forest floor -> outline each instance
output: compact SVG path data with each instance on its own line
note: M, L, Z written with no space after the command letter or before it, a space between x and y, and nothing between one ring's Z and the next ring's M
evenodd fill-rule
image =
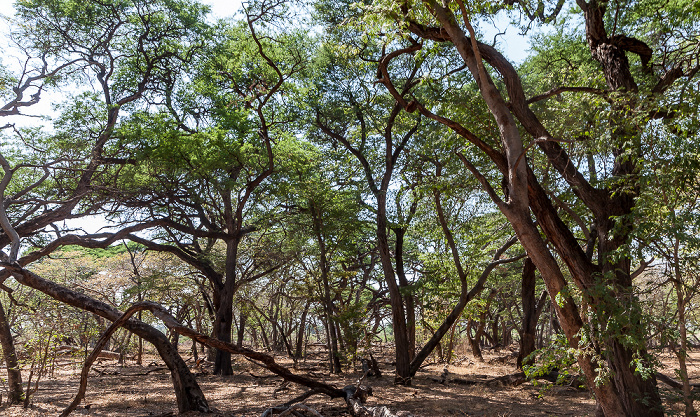
M444 372L444 365L427 365L419 372L410 387L393 385L393 370L389 363L389 357L381 357L379 364L384 376L379 378L369 377L364 382L372 387L373 395L367 402L368 406L384 405L394 412L407 411L417 417L464 416L593 416L595 404L589 392L568 386L554 386L544 380L536 386L529 382L514 387L479 383L466 385L465 381L481 381L515 372L515 358L509 349L498 352L485 352L483 364L466 355L449 367L446 385L439 382ZM85 400L72 415L101 417L132 416L169 416L177 413L169 372L158 358L152 356L141 367L130 361L120 366L116 360L102 360L93 366ZM241 358L236 358L234 375L229 377L213 376L207 367L193 367L200 385L215 412L211 414L188 413L187 417L222 417L259 416L266 408L281 404L306 391L303 387L282 385L282 379ZM43 376L27 410L19 406L0 406L0 416L17 417L57 416L77 393L81 363L75 361L67 364L65 360L54 368L54 376ZM360 371L331 376L323 370L322 356L318 354L311 359L300 362L297 371L340 387L355 384L360 375ZM317 395L306 400L305 404L326 417L348 416L344 402ZM700 352L691 354L691 379L700 379ZM668 365L660 371L669 376L674 376L673 359L666 355L660 359ZM667 385L660 384L670 406L671 401ZM280 355L277 361L291 367L293 363ZM23 375L25 383L29 375Z

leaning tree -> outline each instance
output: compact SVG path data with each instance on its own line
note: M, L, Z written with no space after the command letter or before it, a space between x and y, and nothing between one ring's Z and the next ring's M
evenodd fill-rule
M645 325L633 287L633 263L643 264L632 256L632 233L635 228L634 209L640 189L639 170L653 156L654 134L676 136L681 140L692 140L693 133L685 122L695 103L686 97L697 88L698 56L697 5L690 1L663 5L650 1L611 4L596 0L578 0L562 11L565 3L506 2L504 6L456 1L376 2L367 7L363 22L371 35L385 46L385 53L378 65L378 79L405 110L439 122L465 143L458 154L468 172L476 178L513 227L524 249L543 277L570 346L578 351L578 362L598 403L600 412L608 416L649 416L662 414L661 402L645 348ZM525 29L558 21L549 34L540 36L532 60L519 71L495 47L479 40L478 25L504 7L526 16ZM412 55L417 63L431 59L445 60L444 71L431 74L432 84L446 92L442 100L427 94L421 85L406 90L400 74L403 57ZM489 120L470 118L475 108L487 109Z

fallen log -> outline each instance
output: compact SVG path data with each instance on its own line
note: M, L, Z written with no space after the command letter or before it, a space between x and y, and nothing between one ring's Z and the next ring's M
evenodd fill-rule
M429 378L433 381L443 385L450 383L465 385L473 385L480 384L488 386L499 386L503 385L512 386L517 386L527 381L526 375L522 372L518 372L488 379L477 380L473 379L457 378L448 379L449 372L447 368L444 368L440 378ZM474 375L473 378L487 378L487 375Z

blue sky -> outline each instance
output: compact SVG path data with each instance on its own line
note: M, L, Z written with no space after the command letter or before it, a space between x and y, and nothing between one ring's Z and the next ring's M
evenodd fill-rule
M509 26L506 35L498 36L498 44L512 62L516 64L520 62L526 57L529 47L526 38L517 35L517 28ZM199 0L211 6L213 19L225 18L234 16L241 9L241 0ZM20 62L12 57L11 47L7 45L5 36L9 30L5 19L0 19L0 48L3 52L0 58L5 65L13 67ZM52 97L50 92L46 92L38 104L24 110L24 114L51 114L51 103L57 97ZM492 27L482 27L484 35L482 41L489 44L493 42L494 35L502 31L508 24L507 19L497 19ZM94 232L101 227L105 226L104 220L96 218L80 219L80 226L84 227L90 232ZM2 119L2 123L14 122L21 126L36 124L37 118L23 117L15 119L14 117ZM13 5L16 0L0 0L0 15L9 16L13 15Z
M517 29L511 26L508 30L505 36L500 36L498 42L507 57L516 63L521 62L525 57L530 46L523 37L517 35ZM240 0L200 0L202 3L210 5L212 9L212 17L216 19L221 18L230 17L240 10L242 1ZM7 16L12 14L13 6L15 0L0 0L0 14ZM500 31L493 27L491 28L484 28L485 34L483 41L487 43L492 43L494 35ZM501 29L505 28L508 21L499 18L496 24ZM0 24L0 33L4 33L8 30L6 24L3 20Z
M508 19L504 16L500 15L491 23L480 21L483 34L482 42L492 44L495 35L507 28L506 33L497 37L498 46L505 54L507 58L516 65L524 60L528 53L529 45L526 37L518 36L518 28L509 25ZM198 0L211 7L212 20L235 16L241 9L242 0ZM5 36L9 29L6 19L0 19L0 49L4 52L0 57L1 62L6 66L15 71L19 70L22 60L13 57L12 45L7 45ZM51 95L45 92L39 104L23 110L25 114L51 114ZM13 15L13 5L16 0L0 0L0 15L7 17ZM20 118L20 120L12 120L20 125L32 124L36 123L37 119ZM3 122L10 122L6 118ZM19 52L16 56L22 56Z

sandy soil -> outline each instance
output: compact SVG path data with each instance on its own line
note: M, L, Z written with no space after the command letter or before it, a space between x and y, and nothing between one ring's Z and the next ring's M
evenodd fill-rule
M372 386L374 394L366 405L385 405L395 412L400 410L407 411L418 417L459 416L593 416L594 402L588 392L569 387L552 387L542 392L543 386L526 383L516 387L491 387L480 384L464 385L456 383L440 384L436 381L443 372L443 365L428 365L418 374L411 387L393 386L389 358L382 358L380 365L385 375L380 378L368 378L365 382ZM93 367L85 400L72 415L101 417L124 416L169 416L177 413L168 371L156 357L150 357L147 366L139 366L129 362L123 366L112 360L103 360ZM235 375L228 377L212 376L206 366L193 369L216 417L258 416L268 407L278 405L304 392L303 388L292 385L283 388L281 379L239 357L235 366ZM69 364L64 362L55 368L53 377L44 377L27 410L19 406L0 406L0 416L57 416L77 392L81 364ZM484 379L515 372L514 360L508 351L486 354L484 364L465 357L456 365L449 365L449 379L460 378L469 380ZM332 377L324 371L320 355L299 364L297 372L307 374L340 387L356 383L360 371ZM315 409L325 417L348 415L342 400L329 400L321 395L305 400L305 404ZM667 368L661 370L667 375L673 375L673 363L670 357L664 357ZM663 390L668 406L673 407L673 396L664 385ZM700 377L699 367L693 365L692 377ZM208 414L188 413L188 417L200 417ZM290 362L280 356L277 360L290 366ZM700 361L700 354L694 352L693 356ZM498 360L508 357L505 364Z

